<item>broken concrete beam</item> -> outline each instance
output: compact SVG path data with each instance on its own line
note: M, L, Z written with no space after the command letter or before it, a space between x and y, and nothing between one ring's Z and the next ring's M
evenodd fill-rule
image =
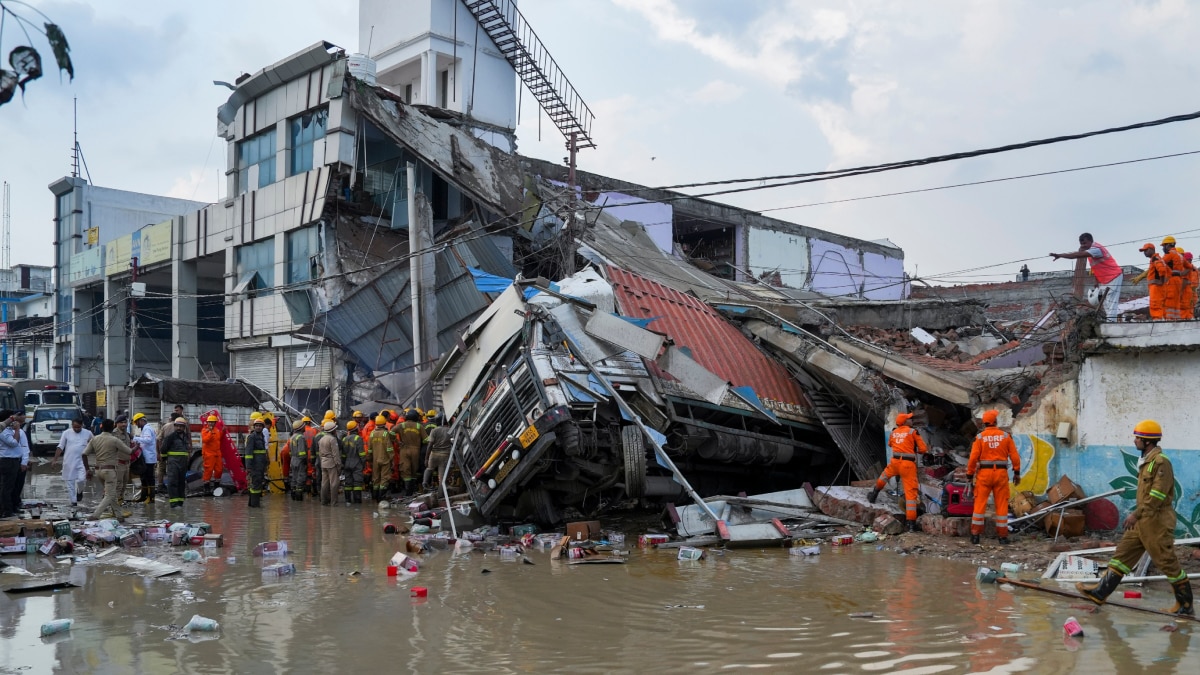
M879 516L872 522L872 529L879 533L891 535L896 535L904 532L904 525L894 516L889 514Z
M814 503L821 512L831 517L864 525L872 525L877 517L888 515L902 517L902 512L886 497L881 497L876 504L871 504L868 500L869 489L844 486L817 487L811 495Z

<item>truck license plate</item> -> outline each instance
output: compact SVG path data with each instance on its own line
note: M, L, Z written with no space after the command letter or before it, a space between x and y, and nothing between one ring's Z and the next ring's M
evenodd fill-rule
M58 432L65 431L67 425L48 425L47 428L49 431Z
M518 439L522 448L527 448L540 436L535 426L530 425L525 431L521 433Z

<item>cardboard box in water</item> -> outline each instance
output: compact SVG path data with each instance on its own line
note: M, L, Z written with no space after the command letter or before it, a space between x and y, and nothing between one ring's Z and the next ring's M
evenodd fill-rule
M639 546L643 548L655 546L659 544L664 544L670 541L669 535L663 534L644 534L639 537Z
M1085 531L1086 517L1081 509L1066 509L1065 513L1061 510L1046 515L1044 519L1044 526L1047 534L1053 535L1057 532L1059 536L1070 537L1075 537L1083 535ZM1060 530L1059 525L1060 519L1062 523Z
M567 536L573 541L581 541L601 538L601 525L599 521L580 521L567 524Z
M223 535L219 534L206 534L203 538L203 548L216 548L223 547Z
M4 537L0 538L0 554L19 553L26 553L26 538L21 535L16 537Z
M1057 504L1069 499L1081 499L1085 497L1083 490L1073 481L1068 476L1063 475L1057 483L1048 489L1047 494L1048 501L1052 504Z

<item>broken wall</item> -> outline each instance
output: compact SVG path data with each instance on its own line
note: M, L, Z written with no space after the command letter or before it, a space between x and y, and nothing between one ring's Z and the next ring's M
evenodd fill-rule
M905 298L908 285L905 280L902 257L888 257L867 251L861 251L814 238L809 240L809 270L811 290L833 296L853 296L876 300L898 300Z

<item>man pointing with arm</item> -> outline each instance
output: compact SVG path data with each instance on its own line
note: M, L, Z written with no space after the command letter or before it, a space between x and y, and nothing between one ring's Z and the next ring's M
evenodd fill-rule
M1078 251L1062 253L1049 253L1054 260L1063 259L1086 259L1100 287L1107 290L1103 306L1106 317L1110 321L1115 319L1119 312L1118 307L1123 279L1123 272L1120 266L1105 247L1095 241L1090 233L1084 232L1079 237L1080 247Z

